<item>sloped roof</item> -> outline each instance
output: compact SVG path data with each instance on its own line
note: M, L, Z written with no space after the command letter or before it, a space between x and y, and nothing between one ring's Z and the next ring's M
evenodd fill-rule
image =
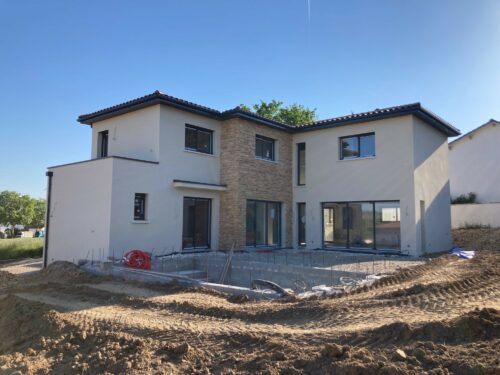
M154 93L94 112L79 116L77 120L81 123L90 125L95 122L154 105L163 104L222 121L233 118L242 118L268 126L290 132L299 132L346 125L412 114L420 118L432 126L450 136L460 135L460 131L432 112L422 107L420 103L408 104L344 116L321 120L296 126L292 126L260 116L252 112L246 111L239 106L225 111L220 111L156 91Z
M461 137L457 138L448 144L451 145L452 145L466 137L470 137L471 136L476 132L486 127L491 124L493 124L500 125L500 121L498 121L494 119L490 119L489 121L470 131L462 135Z
M432 112L423 107L420 103L412 103L403 105L385 108L381 109L338 117L316 121L311 123L300 125L297 128L303 131L331 127L341 126L355 123L378 120L386 118L401 116L409 114L415 115L449 136L455 136L460 134L460 130L454 127L446 121Z

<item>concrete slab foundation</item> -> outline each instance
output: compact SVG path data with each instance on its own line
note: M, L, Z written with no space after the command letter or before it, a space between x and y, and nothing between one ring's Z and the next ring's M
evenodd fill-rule
M88 262L81 268L94 274L109 275L129 280L158 283L168 283L174 281L185 286L199 286L236 295L244 294L252 298L278 298L279 294L267 290L263 292L251 289L253 280L258 279L268 280L297 293L309 292L318 286L341 286L363 281L369 275L390 273L399 268L406 267L425 262L420 258L413 258L401 256L383 256L379 255L322 251L275 250L263 253L253 252L235 252L228 261L228 253L214 251L201 253L160 256L152 260L152 269L148 271L126 268L119 262L110 262L102 263ZM223 280L221 276L227 267Z

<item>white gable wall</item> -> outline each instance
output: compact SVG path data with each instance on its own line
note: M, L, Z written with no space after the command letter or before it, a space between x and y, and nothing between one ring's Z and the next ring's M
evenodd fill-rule
M466 136L454 143L450 144L449 161L449 170L451 194L453 198L466 193L473 192L477 194L477 199L479 203L489 203L500 202L500 125L496 125L490 124L476 131L469 136Z

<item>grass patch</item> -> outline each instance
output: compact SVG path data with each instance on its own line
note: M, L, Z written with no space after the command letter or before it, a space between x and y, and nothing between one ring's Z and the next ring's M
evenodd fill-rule
M42 255L44 240L43 238L17 238L13 239L0 239L0 260L15 259L28 258L32 258L41 257Z

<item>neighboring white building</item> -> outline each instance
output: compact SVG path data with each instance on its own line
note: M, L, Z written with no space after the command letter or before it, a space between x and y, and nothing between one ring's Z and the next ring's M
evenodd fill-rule
M398 252L415 255L449 249L451 245L447 137L459 135L459 131L418 103L341 117L293 127L255 115L238 108L222 112L156 92L150 95L80 117L79 121L92 127L91 160L49 168L49 216L45 261L120 258L125 250L142 249L161 254L185 250L270 247L349 249L353 251Z
M496 203L500 202L500 122L492 119L490 121L453 141L449 145L449 155L450 185L452 198L471 192L477 194L477 203Z

